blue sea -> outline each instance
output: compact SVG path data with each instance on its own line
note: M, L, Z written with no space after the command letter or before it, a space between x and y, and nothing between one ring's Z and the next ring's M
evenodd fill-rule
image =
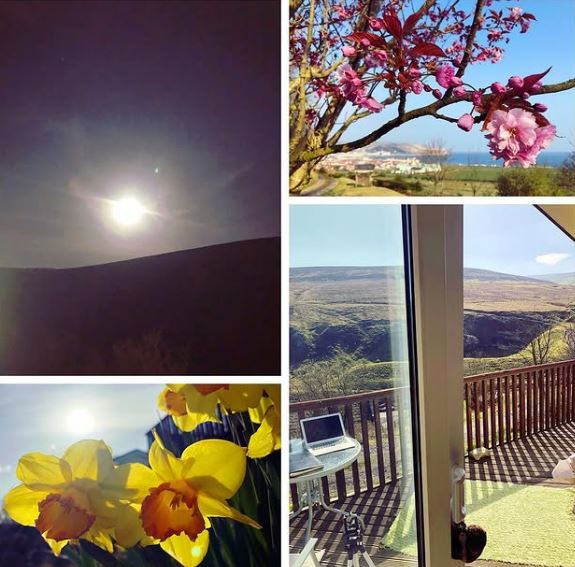
M464 165L479 165L502 166L502 160L494 161L488 152L453 152L448 159L448 163ZM536 164L542 166L559 167L569 156L571 152L555 152L551 151L547 152L543 151L539 156Z

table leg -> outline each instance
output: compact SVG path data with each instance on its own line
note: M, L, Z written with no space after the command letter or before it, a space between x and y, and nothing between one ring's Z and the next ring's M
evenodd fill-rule
M325 501L323 493L320 488L319 495L319 503L321 507L327 511L329 511L338 515L345 515L346 513L344 510L338 509L327 504Z
M315 500L313 496L313 492L314 487L313 486L312 481L306 481L306 488L308 496L308 519L306 529L306 540L305 538L306 544L310 539L314 513L314 508Z

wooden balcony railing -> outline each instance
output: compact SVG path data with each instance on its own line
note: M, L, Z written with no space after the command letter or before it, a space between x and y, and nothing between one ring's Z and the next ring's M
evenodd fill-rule
M476 447L493 447L575 420L575 360L532 366L473 376L464 378L464 427L467 453ZM360 441L363 449L360 459L348 469L322 479L322 488L326 501L339 500L396 480L409 473L412 460L411 436L404 433L410 431L410 408L407 388L396 388L325 399L300 402L290 405L290 436L300 436L299 419L333 412L342 412L348 433ZM297 492L292 485L292 498L294 506L299 505Z
M575 420L575 360L511 369L499 372L465 377L464 382L464 400L466 443L468 452L477 447L491 448Z
M336 412L342 412L347 432L361 443L363 451L359 459L350 468L336 473L322 479L322 489L326 501L335 500L342 500L351 495L358 495L364 488L369 490L401 477L407 468L411 458L411 441L404 431L410 431L409 401L407 388L394 388L325 399L300 402L290 404L290 436L300 436L299 419L312 416ZM298 507L298 495L294 485L291 492L294 507Z

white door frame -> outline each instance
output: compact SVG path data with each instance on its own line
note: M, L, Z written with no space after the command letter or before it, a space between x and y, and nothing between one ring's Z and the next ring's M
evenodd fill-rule
M461 567L463 562L451 559L451 490L452 466L464 466L462 413L463 403L463 205L415 205L410 207L413 271L413 283L418 391L421 480L425 567Z

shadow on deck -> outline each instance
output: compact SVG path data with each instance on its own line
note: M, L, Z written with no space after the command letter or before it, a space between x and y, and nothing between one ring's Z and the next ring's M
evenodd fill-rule
M575 452L575 423L569 423L494 448L490 459L482 463L466 462L469 479L527 484L542 483L552 486L556 484L550 475L557 461ZM412 558L381 549L380 544L412 490L412 482L398 480L337 502L335 506L362 516L365 523L364 545L377 566L416 566L417 562ZM317 512L314 520L312 536L318 538L317 550L325 549L322 565L346 566L347 558L343 546L342 521L330 512ZM302 514L290 522L290 548L299 550L304 543L306 514ZM510 567L509 563L478 561L472 564L479 567ZM513 567L532 567L517 564Z

